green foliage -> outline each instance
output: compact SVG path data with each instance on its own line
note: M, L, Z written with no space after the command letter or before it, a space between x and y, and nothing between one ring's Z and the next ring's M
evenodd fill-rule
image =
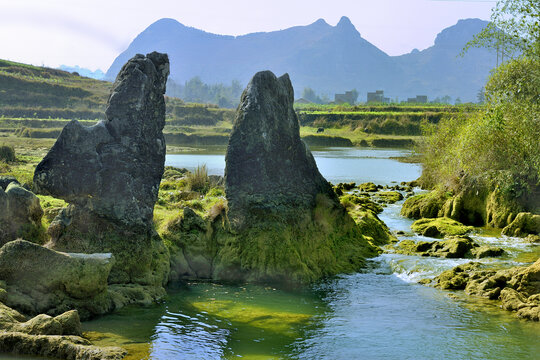
M464 50L465 51L473 47L485 47L502 50L502 56L506 55L510 57L516 53L521 53L538 59L540 56L540 3L536 0L498 0L495 6L492 10L491 21L488 25L467 44Z
M504 64L493 73L486 87L486 103L484 110L470 116L459 114L442 119L437 128L427 129L427 141L424 149L425 157L423 179L429 184L439 184L447 188L457 190L462 187L469 187L474 184L489 187L498 186L504 194L511 198L518 198L532 192L540 183L540 60L529 57L523 57Z
M6 145L0 145L0 161L6 162L7 163L16 161L16 157L14 148L12 146Z

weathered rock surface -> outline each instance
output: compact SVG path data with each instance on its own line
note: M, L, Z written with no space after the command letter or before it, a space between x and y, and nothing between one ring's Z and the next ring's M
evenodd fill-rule
M20 186L13 178L4 178L0 188L0 246L19 237L25 237L39 242L44 240L44 234L41 225L41 220L43 213L39 199L36 195Z
M231 135L226 157L225 185L227 205L222 203L202 216L187 208L177 217L167 222L163 236L171 247L171 279L205 278L219 280L269 282L283 284L307 283L334 274L356 271L364 265L364 258L379 254L374 243L386 241L366 236L340 203L332 187L320 174L310 151L300 138L298 121L293 106L293 90L287 74L277 79L271 72L265 71L255 75L243 93ZM369 227L374 228L370 235L378 234L377 228L387 237L388 229L375 217L369 219Z
M225 182L227 198L229 206L229 219L234 227L242 228L269 216L278 219L286 219L292 214L296 215L297 209L311 209L315 207L316 195L323 194L332 200L338 200L329 183L320 175L313 157L300 137L299 130L299 123L293 108L293 90L288 75L277 78L269 71L257 73L250 82L243 94L230 138L226 156Z
M55 317L44 314L40 314L28 320L20 313L0 303L0 353L11 353L44 356L50 358L82 360L95 359L115 360L124 358L126 351L116 347L110 347L102 348L94 346L87 340L82 338L81 323L77 311L69 311Z
M487 269L483 270L481 265L477 263L471 263L458 266L450 270L444 272L435 279L435 286L445 289L465 290L468 294L484 297L494 300L500 300L504 309L516 312L518 317L536 321L540 321L540 258L533 264L526 267L517 267L501 270L493 270Z
M151 226L153 209L157 197L159 184L164 170L165 144L162 131L165 121L165 104L163 95L169 71L168 55L153 52L147 56L137 55L125 64L114 83L105 113L107 120L90 127L85 127L75 120L66 125L58 139L48 154L37 166L34 177L34 185L39 192L49 194L86 209L99 216L124 223L129 226Z
M509 236L525 237L530 234L535 235L540 235L540 215L536 215L531 213L519 213L511 223L503 229L502 234Z
M474 228L470 226L466 226L456 221L445 217L441 217L443 218L421 219L416 221L411 225L411 229L415 232L424 236L436 238L442 238L446 236L456 236L465 235L473 230Z
M102 314L108 311L110 307L110 302L107 298L107 281L113 262L111 254L95 254L89 255L60 253L23 240L17 240L8 243L0 249L0 278L5 282L7 293L5 301L7 305L27 314L37 314L41 313L58 314L74 308L79 309L85 317L97 314Z
M160 181L164 170L165 143L162 131L165 123L165 108L164 95L169 68L168 55L154 52L145 56L137 54L125 64L114 83L105 113L107 119L91 127L85 127L75 120L66 126L50 151L37 167L34 176L34 185L40 192L60 198L70 203L53 221L48 231L51 237L50 247L56 250L68 252L95 253L109 252L114 254L116 260L109 278L109 283L135 283L147 286L161 286L166 282L169 266L168 251L153 229L153 209L157 199Z
M330 184L320 175L312 154L300 137L298 119L293 108L294 94L288 74L278 78L268 70L255 74L242 95L230 138L226 156L225 185L228 204L228 220L234 235L221 240L213 271L219 273L218 277L228 278L230 274L245 273L248 279L285 282L311 281L327 275L357 270L362 264L365 257L375 254L375 249L361 233L358 227L340 203Z
M475 258L496 257L504 254L504 250L497 247L481 246L476 243L470 238L466 236L461 236L457 237L453 237L440 241L424 241L404 240L395 246L392 250L398 253L409 255L429 256L447 258Z

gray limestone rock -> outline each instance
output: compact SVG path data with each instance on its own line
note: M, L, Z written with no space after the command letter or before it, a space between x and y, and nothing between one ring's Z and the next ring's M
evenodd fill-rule
M43 213L39 199L35 194L23 188L16 181L11 181L4 190L0 188L0 246L19 237L27 237L30 235L36 235L34 239L27 240L40 241L41 233L41 220Z
M17 240L5 244L0 250L0 278L6 283L7 295L6 304L28 314L49 313L54 314L61 313L74 307L96 314L104 313L108 310L109 304L105 296L107 289L107 281L113 262L112 254L70 254L57 252L23 240Z
M88 253L111 252L116 258L108 283L123 284L136 284L161 287L166 281L169 269L169 253L153 227L153 211L164 169L165 153L165 143L162 131L165 123L165 106L164 95L169 69L168 55L154 52L145 56L137 54L125 64L114 83L105 113L107 119L91 127L86 127L74 120L67 125L50 151L37 167L34 176L34 185L38 192L52 195L71 203L56 216L48 230L51 240L48 246L58 251Z
M165 123L165 104L163 96L169 71L168 55L154 52L145 56L138 54L125 64L114 83L105 113L107 119L91 127L85 127L75 119L67 125L48 154L37 166L34 177L34 185L38 192L51 195L86 209L98 216L121 222L129 226L151 226L153 210L164 168L165 150L165 143L162 131Z
M319 172L314 159L306 145L300 138L298 119L293 108L294 96L292 85L287 74L277 78L271 71L262 71L254 76L243 93L229 141L226 157L225 182L227 198L229 206L229 219L234 227L240 228L260 218L274 217L287 219L299 209L311 209L315 207L317 194L324 194L336 203L340 203L330 185Z

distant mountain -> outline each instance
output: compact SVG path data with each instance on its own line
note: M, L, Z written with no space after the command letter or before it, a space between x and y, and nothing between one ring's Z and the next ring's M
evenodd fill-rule
M233 80L239 80L244 86L257 71L268 69L278 74L288 72L299 97L304 87L311 87L319 93L333 94L356 88L360 95L359 100L366 100L366 92L380 89L385 90L385 96L403 99L421 94L426 95L431 99L448 95L453 98L460 97L462 101L475 101L477 92L484 84L488 74L495 64L495 55L483 49L471 50L464 58L459 57L462 46L488 23L478 19L460 20L457 24L442 31L437 37L433 46L422 51L417 50L405 55L393 57L388 55L363 38L347 17L342 17L337 26L331 26L321 19L307 26L298 26L279 31L254 33L236 37L212 34L191 27L187 27L172 19L162 19L152 24L134 39L127 49L116 58L106 74L106 79L113 80L123 64L135 54L156 51L168 53L171 61L171 80L180 84L198 75L204 83L229 83Z
M73 66L61 65L58 69L72 73L75 72L82 76L95 79L97 80L101 80L105 79L105 74L102 70L98 69L96 71L92 71L88 69L79 67L78 65Z

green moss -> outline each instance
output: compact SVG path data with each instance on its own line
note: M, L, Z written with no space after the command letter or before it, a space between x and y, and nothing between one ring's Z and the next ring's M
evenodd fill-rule
M204 218L193 213L189 214L189 219L179 217L171 219L162 234L171 251L176 273L180 276L185 273L187 277L202 277L207 276L217 280L226 280L268 282L287 284L309 283L331 275L353 272L363 267L365 258L378 255L378 250L372 238L362 233L362 229L346 214L343 208L334 204L326 196L320 195L317 199L317 204L312 213L300 213L292 219L290 224L263 219L255 226L244 229L239 233L234 233L229 230L225 209L216 210L217 215L205 214ZM381 226L380 220L369 227Z
M474 228L470 226L466 226L454 220L448 218L442 217L444 218L421 219L416 221L411 225L411 229L415 232L422 235L430 237L441 238L445 236L452 236L465 235L473 230Z
M361 191L368 192L376 192L378 189L377 185L371 182L366 182L368 183L365 183L358 185L358 189Z
M371 211L376 214L380 214L383 210L382 206L376 203L366 196L360 196L353 194L346 194L340 197L340 202L350 213L354 211Z
M395 191L386 191L384 192L379 192L375 195L375 199L382 203L388 204L392 204L403 199L403 195L399 192Z
M401 215L412 219L429 218L435 218L442 215L441 210L446 202L451 198L451 194L438 190L413 196L406 200L401 210Z

